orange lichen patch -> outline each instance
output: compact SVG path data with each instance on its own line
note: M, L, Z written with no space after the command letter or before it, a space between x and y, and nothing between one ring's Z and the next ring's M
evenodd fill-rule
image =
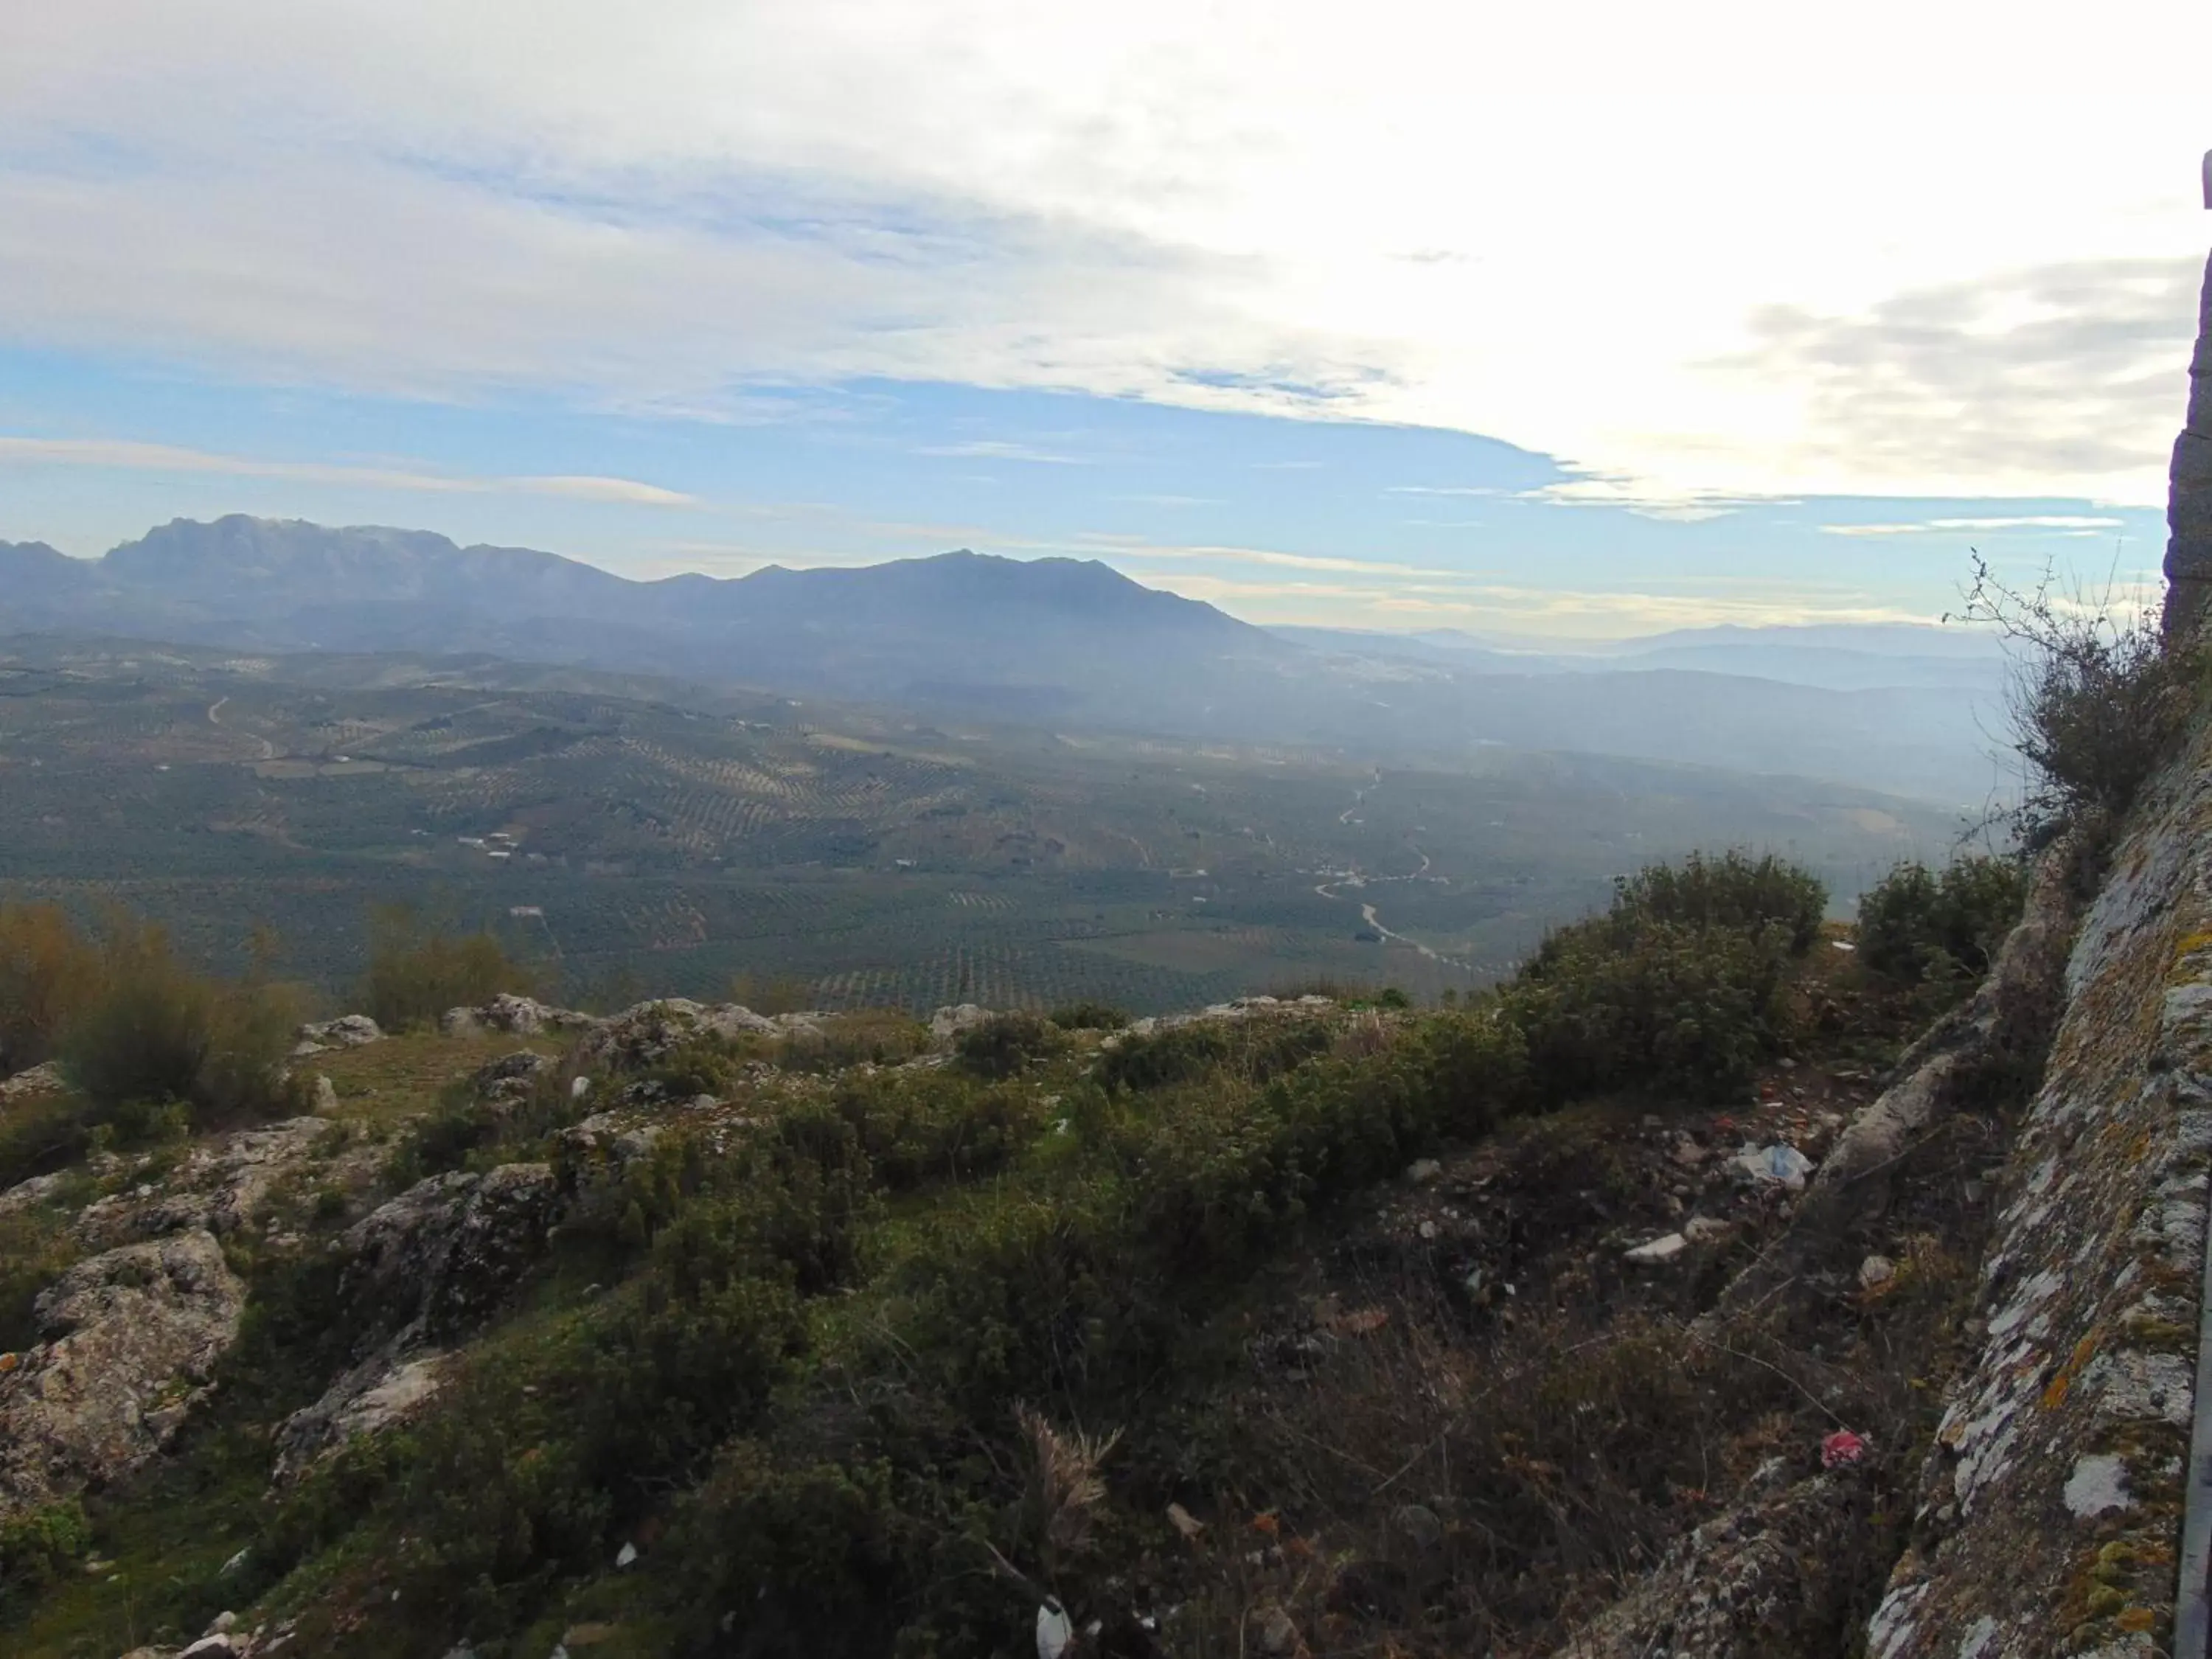
M21 1361L21 1356L14 1352L0 1353L0 1376L12 1372L20 1367Z
M2149 1631L2157 1623L2157 1615L2154 1610L2141 1607L2132 1607L2125 1609L2117 1615L2113 1622L2121 1630L2133 1632Z
M2072 1382L2095 1352L2099 1345L2098 1333L2092 1331L2076 1344L2068 1359L2044 1391L2041 1402L2045 1411L2056 1409L2068 1396Z

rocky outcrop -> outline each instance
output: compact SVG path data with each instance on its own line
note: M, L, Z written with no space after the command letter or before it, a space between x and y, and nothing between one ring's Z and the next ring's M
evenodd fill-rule
M324 1119L308 1115L234 1133L216 1142L197 1147L159 1182L125 1189L90 1203L77 1218L76 1234L88 1244L100 1249L196 1229L225 1235L248 1224L281 1181L301 1170L318 1155L333 1127Z
M340 1247L348 1258L337 1295L356 1321L355 1361L313 1404L292 1415L279 1431L276 1478L289 1480L355 1436L376 1431L411 1415L434 1395L445 1375L445 1346L467 1337L484 1323L544 1252L563 1203L550 1165L519 1163L480 1176L457 1172L425 1179L379 1208L344 1234Z
M410 1343L436 1343L471 1330L492 1311L525 1271L539 1259L558 1215L559 1198L550 1164L507 1164L482 1176L456 1172L426 1179L385 1204L344 1234L341 1248L349 1260L337 1293L367 1334L399 1333Z
M991 1010L972 1003L940 1006L932 1015L928 1024L932 1037L940 1042L950 1042L966 1030L985 1024L994 1016Z
M554 1007L522 996L502 993L481 1006L449 1009L440 1019L441 1032L448 1037L480 1036L492 1033L521 1036L582 1032L591 1030L600 1023L590 1015L577 1011Z
M2169 492L2169 542L2163 568L2169 584L2165 609L2165 629L2169 638L2179 638L2200 628L2212 599L2212 262L2208 262L2195 353L2191 366L2191 389L2186 418L2172 457ZM2207 204L2212 209L2212 158L2208 158Z
M1894 1081L1850 1124L1820 1167L1784 1234L1732 1282L1723 1300L1723 1312L1761 1305L1806 1273L1809 1263L1836 1252L1853 1231L1879 1213L1887 1200L1888 1178L1908 1147L1998 1068L2027 1063L2056 1021L2063 995L2068 949L2080 907L2081 838L2069 835L2046 850L2034 866L2021 921L2008 935L1984 981L1964 1006L1942 1018L1901 1058Z
M658 1063L684 1044L704 1037L779 1036L791 1027L735 1004L708 1006L684 999L663 999L641 1003L594 1025L580 1044L575 1056L580 1066L622 1071L643 1069Z
M1314 1017L1332 1012L1337 1006L1331 998L1310 994L1286 1000L1264 995L1241 998L1189 1012L1139 1018L1126 1029L1126 1033L1110 1034L1103 1046L1112 1047L1124 1036L1143 1036L1195 1024L1234 1024L1249 1020L1290 1016Z
M555 1067L556 1062L549 1056L524 1048L505 1055L478 1068L471 1079L471 1089L478 1099L495 1104L512 1103L526 1097L537 1085L538 1079Z
M437 1352L403 1360L380 1352L343 1373L315 1403L291 1415L279 1429L271 1479L279 1486L295 1480L324 1458L358 1437L405 1424L433 1401L443 1385L451 1356Z
M215 1364L236 1340L246 1288L230 1270L212 1233L194 1229L155 1242L115 1249L71 1267L37 1299L35 1309L42 1340L0 1376L0 1516L114 1481L142 1466L166 1446L209 1386Z
M1847 1469L1791 1482L1778 1458L1752 1481L1745 1499L1683 1538L1637 1589L1577 1634L1559 1659L1646 1659L1661 1653L1707 1659L1771 1659L1771 1656L1820 1651L1831 1646L1858 1587L1828 1565L1848 1555L1838 1545L1852 1530L1868 1525L1868 1495L1855 1472Z
M293 1058L302 1058L332 1050L362 1046L382 1041L385 1034L375 1020L365 1015L351 1014L327 1022L304 1024L295 1032L295 1044L292 1051Z
M2084 920L2066 969L2067 1001L2043 1079L2014 1146L1972 1323L1968 1360L1952 1382L1923 1480L1912 1545L1896 1567L1868 1636L1869 1659L2019 1659L2065 1653L2149 1656L2168 1650L2184 1468L2189 1449L2212 1145L2212 730L2139 805L2104 887Z

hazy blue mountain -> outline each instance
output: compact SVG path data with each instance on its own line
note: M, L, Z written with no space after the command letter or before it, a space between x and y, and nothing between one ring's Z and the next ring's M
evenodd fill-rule
M64 606L94 592L100 584L96 566L68 557L45 543L0 543L0 609L27 610L34 607Z
M1837 690L1944 690L1984 696L2001 691L2009 665L2002 641L1990 634L1954 628L1892 625L1823 625L1762 628L1727 626L1601 642L1555 642L1550 649L1504 649L1459 629L1432 629L1401 634L1310 628L1277 628L1277 635L1321 651L1396 661L1414 661L1463 672L1511 674L1612 673L1651 670L1682 670L1756 678Z
M690 574L641 582L537 550L459 545L430 532L375 527L341 529L238 516L205 524L178 520L93 562L68 559L40 544L0 544L0 631L80 633L283 652L475 653L904 707L1032 725L1109 728L1230 741L1328 745L1370 756L1470 756L1490 745L1589 751L1745 770L1819 775L1961 805L1981 800L1990 787L1988 660L1905 651L1885 635L1862 651L1832 630L1710 630L1635 641L1607 656L1502 650L1449 630L1425 636L1252 626L1200 602L1147 588L1096 561L1006 559L963 551L854 568L764 569L737 580Z
M1905 657L1943 656L1984 660L2003 655L2002 641L1992 633L1957 624L1831 623L1753 627L1735 624L1673 631L1624 641L1617 649L1627 654L1686 647L1794 646Z

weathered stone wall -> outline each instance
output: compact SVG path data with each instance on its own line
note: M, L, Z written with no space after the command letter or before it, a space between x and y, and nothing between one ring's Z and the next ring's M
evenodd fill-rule
M2201 301L2198 334L2191 368L2191 388L2187 416L2173 452L2170 475L2169 541L2163 569L2169 583L2165 615L2166 634L2173 637L2200 625L2212 600L2212 263L2209 263ZM2208 158L2208 196L2212 196L2212 158Z
M1912 1546L1898 1565L1867 1636L1870 1659L2014 1659L2077 1653L2140 1659L2168 1653L2193 1393L2212 1144L2212 725L2142 805L2077 937L2067 969L2068 1001L2042 1085L2021 1126L1969 1334L1975 1356L1953 1383L1923 1480Z

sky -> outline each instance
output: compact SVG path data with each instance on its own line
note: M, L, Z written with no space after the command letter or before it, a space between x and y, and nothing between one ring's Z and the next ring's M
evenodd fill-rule
M1955 603L1972 548L2019 574L2043 567L2131 591L2156 577L2165 481L2212 225L2199 193L2212 6L2112 0L2089 15L2038 0L1883 0L1821 10L1726 0L1552 6L1147 0L1079 9L981 0L540 0L75 1L11 8L0 35L0 535L92 556L167 519L243 513L436 528L460 540L541 546L635 575L876 561L949 549L1091 557L1255 620L1602 638L1703 623L1931 619Z

